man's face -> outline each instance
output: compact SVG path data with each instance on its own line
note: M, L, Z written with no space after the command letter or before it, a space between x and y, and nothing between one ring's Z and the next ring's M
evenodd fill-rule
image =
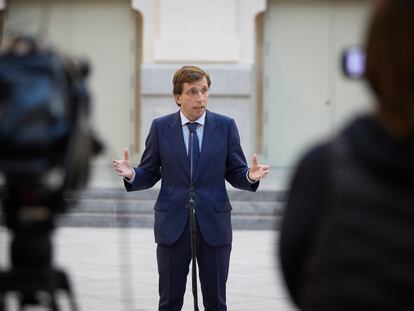
M208 85L207 80L204 76L201 80L195 82L183 84L183 92L179 95L175 95L176 102L182 106L180 108L182 112L190 121L194 121L197 119L205 112L208 101Z

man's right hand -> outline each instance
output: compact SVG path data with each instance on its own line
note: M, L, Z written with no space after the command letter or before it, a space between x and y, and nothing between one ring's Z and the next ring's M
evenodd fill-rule
M129 161L129 155L128 150L126 147L124 150L124 159L120 160L112 160L112 165L114 169L118 176L121 176L127 178L128 180L132 179L133 175L132 167Z

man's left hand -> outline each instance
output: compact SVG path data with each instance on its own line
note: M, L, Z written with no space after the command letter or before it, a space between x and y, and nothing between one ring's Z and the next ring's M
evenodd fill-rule
M248 176L250 180L256 182L268 175L270 167L269 165L263 165L258 163L257 155L255 154L253 154L252 165L249 170Z

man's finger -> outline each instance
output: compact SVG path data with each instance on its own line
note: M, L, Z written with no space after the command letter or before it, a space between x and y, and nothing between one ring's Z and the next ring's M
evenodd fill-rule
M127 148L125 148L124 151L124 160L129 161L129 153Z
M253 166L257 166L258 165L257 154L253 154L252 164Z

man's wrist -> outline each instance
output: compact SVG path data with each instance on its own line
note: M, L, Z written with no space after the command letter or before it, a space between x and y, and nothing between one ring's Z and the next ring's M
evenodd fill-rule
M132 183L133 182L135 178L135 174L136 174L134 169L132 167L131 169L131 178L130 178L127 176L124 177L124 178L128 183Z
M250 169L249 169L246 174L246 177L249 182L249 183L253 184L257 182L257 181L250 178Z

